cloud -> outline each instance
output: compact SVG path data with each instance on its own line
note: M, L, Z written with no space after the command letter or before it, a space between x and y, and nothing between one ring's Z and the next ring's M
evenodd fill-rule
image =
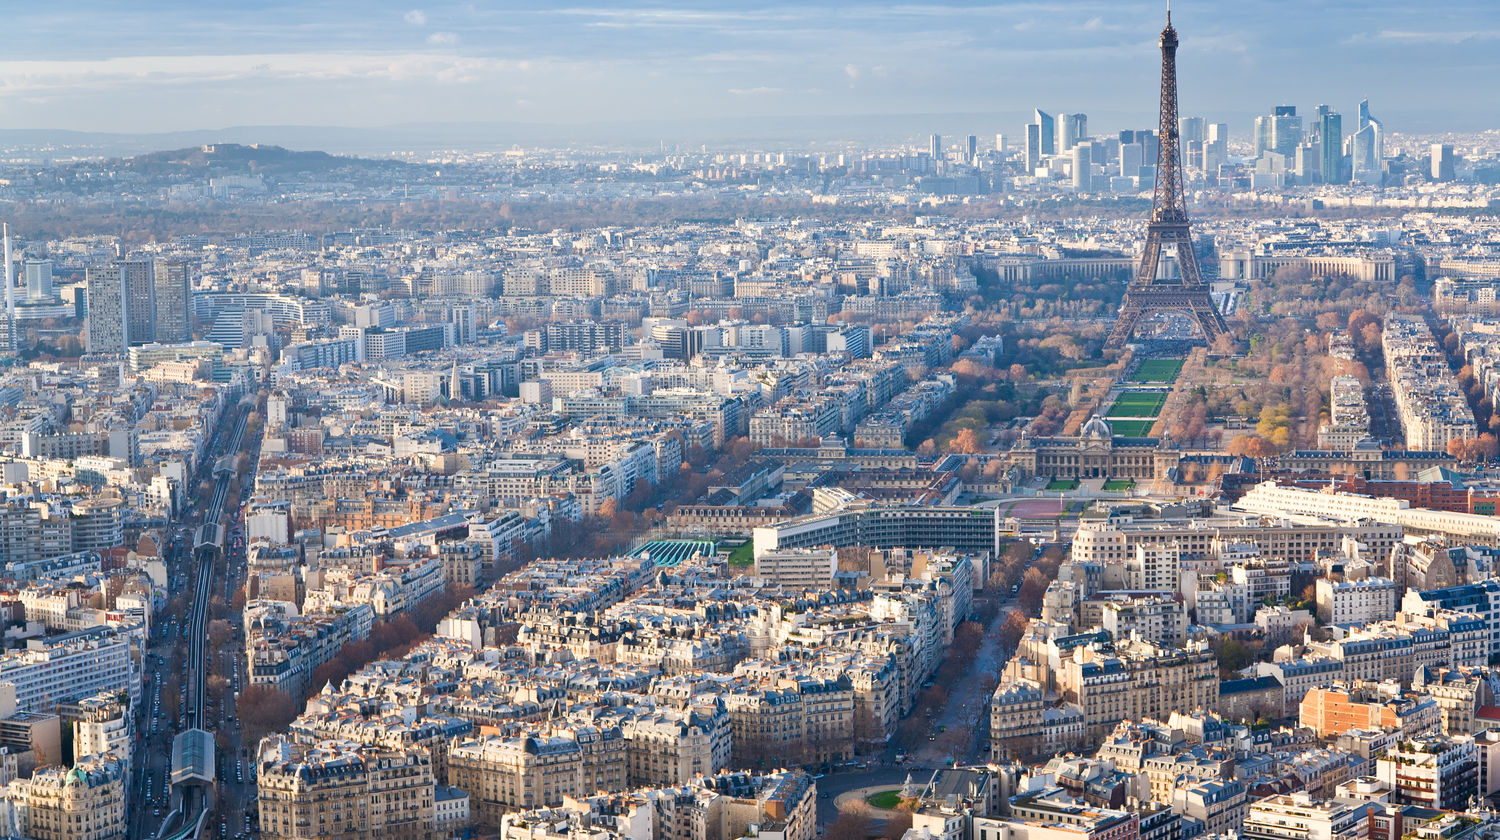
M427 37L426 41L429 45L438 46L450 46L458 43L459 38L455 33L445 31L441 32L434 32Z
M1381 40L1409 43L1444 44L1458 44L1468 42L1500 39L1500 30L1423 31L1383 30L1377 33L1376 37Z
M41 93L227 82L247 79L266 80L358 80L466 82L528 70L530 62L409 52L405 53L294 53L270 54L137 56L87 60L0 60L0 94L36 95Z
M736 96L753 96L777 94L785 92L783 88L762 86L748 89L730 88L729 93Z
M849 79L851 84L858 81L862 74L861 68L857 65L851 63L844 66L844 72Z
M419 9L414 9L405 13L403 20L410 25L419 26L425 26L428 21L426 13Z

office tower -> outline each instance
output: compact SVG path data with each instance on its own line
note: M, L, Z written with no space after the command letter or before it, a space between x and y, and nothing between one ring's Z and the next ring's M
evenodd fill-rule
M1296 148L1291 166L1298 184L1309 184L1316 183L1321 180L1321 147L1308 143L1303 143ZM1265 157L1265 159L1273 159L1274 153Z
M1034 175L1040 164L1041 150L1041 136L1039 123L1027 124L1026 131L1025 158L1026 162L1026 172L1028 176Z
M1302 137L1302 125L1301 118L1297 116L1295 106L1283 106L1275 106L1271 115L1258 117L1255 121L1256 137L1256 156L1259 157L1267 151L1273 151L1289 158L1294 156L1296 147L1300 144Z
M1227 147L1229 136L1228 123L1212 123L1207 125L1207 135L1204 150L1204 172L1217 174L1220 166L1227 162Z
M1194 320L1208 344L1228 332L1227 325L1215 308L1192 246L1191 224L1187 214L1178 137L1178 108L1175 58L1179 42L1169 14L1159 40L1162 56L1159 129L1159 154L1156 167L1153 206L1140 265L1125 294L1120 313L1105 346L1120 348L1131 338L1138 323L1158 313L1175 312Z
M124 278L117 264L112 263L107 265L90 267L86 270L85 282L87 295L86 346L89 353L123 354L127 349L126 333L126 300Z
M1160 156L1161 146L1161 140L1155 132L1147 131L1138 134L1138 141L1143 145L1143 167L1152 168ZM1153 174L1144 171L1142 175Z
M191 315L192 303L191 280L192 264L182 260L163 260L157 262L155 268L155 297L156 313L155 340L162 343L182 343L191 341Z
M1370 113L1368 98L1360 101L1359 112L1360 131L1368 127L1374 128L1371 136L1370 153L1374 161L1373 169L1383 171L1384 149L1384 124Z
M1320 104L1315 107L1313 117L1309 129L1304 138L1308 143L1321 149L1321 133L1323 118L1334 111L1329 105Z
M1057 153L1055 128L1057 123L1052 116L1036 108L1034 112L1035 122L1039 129L1039 155L1051 155Z
M1003 155L1006 149L1005 138L1004 133L997 133L995 136L995 151Z
M1119 133L1119 140L1122 145L1133 143L1141 144L1142 150L1142 170L1139 174L1143 177L1153 177L1153 169L1148 162L1154 162L1160 154L1160 142L1154 131L1146 130L1124 130ZM1136 173L1121 173L1125 174L1138 174Z
M1340 115L1330 110L1322 114L1319 127L1320 161L1321 176L1324 183L1331 184L1342 183L1348 180L1343 174L1343 140ZM1321 111L1325 106L1319 106Z
M965 148L965 152L966 160L971 164L977 159L978 145L978 140L976 135L971 134L966 137Z
M1431 145L1431 177L1438 181L1451 181L1455 179L1456 159L1454 148L1451 144L1435 143Z
M1089 191L1092 186L1092 166L1093 150L1091 144L1086 142L1074 144L1072 151L1072 181L1074 189L1080 191Z
M123 259L116 262L123 279L126 297L127 342L131 346L153 343L156 339L155 327L156 321L156 294L155 265L153 261L144 259Z
M1206 127L1204 118L1198 117L1185 117L1178 120L1179 137L1183 143L1191 143L1195 142L1202 143L1206 141L1205 131Z
M942 139L940 134L935 133L930 135L929 146L929 154L935 160L942 158Z
M23 264L23 270L28 300L47 300L53 298L53 265L50 260L28 259Z
M1353 180L1362 183L1380 184L1383 178L1383 160L1381 155L1382 137L1379 123L1372 120L1351 137L1351 168Z
M1120 147L1120 175L1127 177L1140 177L1144 159L1142 143L1122 143Z
M1273 110L1274 142L1275 150L1285 155L1292 155L1296 147L1301 142L1303 125L1301 118L1297 115L1295 106L1276 106Z
M13 264L11 246L7 223L3 228L3 252L4 266L3 275L5 286L5 296L8 339L8 349L14 352L17 348L16 333Z
M1272 114L1256 117L1255 122L1255 155L1258 159L1267 152L1275 152L1287 157L1293 156L1301 134L1301 121L1296 115L1294 106L1275 106Z
M1087 116L1083 114L1065 114L1058 115L1059 126L1061 134L1060 144L1057 149L1057 153L1066 153L1079 143L1087 138Z
M1205 145L1203 141L1192 141L1183 143L1183 157L1184 165L1188 170L1200 172L1204 170L1205 159L1204 155Z

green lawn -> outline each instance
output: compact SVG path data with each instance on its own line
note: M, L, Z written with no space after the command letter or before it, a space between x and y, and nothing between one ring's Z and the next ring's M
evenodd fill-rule
M1132 420L1112 419L1108 421L1114 434L1123 437L1147 437L1155 421L1151 420Z
M1076 490L1080 484L1077 479L1056 479L1049 482L1046 488L1049 491L1069 491Z
M754 564L753 553L753 540L747 540L745 543L733 549L730 553L728 559L728 563L732 566L751 566Z
M1163 392L1128 390L1119 395L1107 413L1106 418L1127 417L1143 418L1157 416L1165 404L1168 394Z
M1102 490L1116 492L1122 492L1132 490L1135 486L1135 481L1128 479L1110 479L1105 482Z
M1131 381L1147 383L1165 383L1175 381L1184 365L1185 359L1149 359L1141 362L1132 377Z
M900 805L900 791L894 789L879 792L868 797L867 800L869 804L877 808L887 810L894 810Z

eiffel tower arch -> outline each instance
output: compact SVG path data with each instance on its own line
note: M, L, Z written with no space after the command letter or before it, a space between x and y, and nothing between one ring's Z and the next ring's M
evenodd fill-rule
M1191 224L1186 211L1179 131L1175 58L1179 42L1169 13L1159 41L1162 55L1159 143L1152 211L1140 265L1125 294L1119 316L1105 347L1120 348L1129 340L1142 320L1159 313L1178 312L1194 322L1208 344L1229 331L1213 303L1192 246Z

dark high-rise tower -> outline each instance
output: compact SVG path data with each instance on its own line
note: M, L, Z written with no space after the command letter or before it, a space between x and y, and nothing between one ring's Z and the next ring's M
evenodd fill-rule
M1167 24L1160 36L1162 67L1158 152L1152 213L1139 269L1126 292L1119 317L1106 346L1119 347L1128 341L1140 320L1155 313L1178 312L1194 320L1209 343L1229 331L1214 307L1193 252L1189 220L1186 212L1180 143L1175 62L1178 40L1168 12Z

